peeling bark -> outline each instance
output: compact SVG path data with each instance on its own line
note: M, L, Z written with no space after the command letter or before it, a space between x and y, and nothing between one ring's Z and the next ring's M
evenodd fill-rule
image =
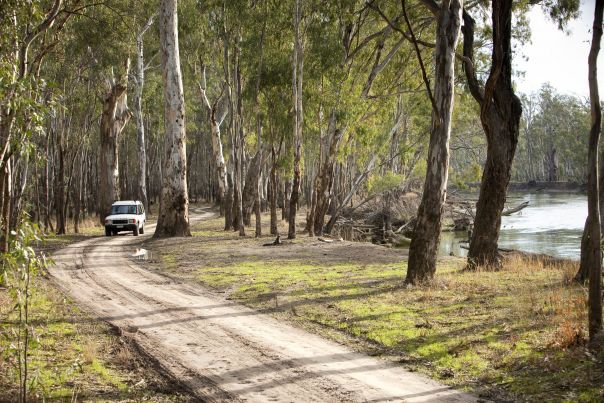
M150 17L145 25L137 35L136 41L137 49L137 53L134 96L134 113L137 130L137 135L138 157L139 175L137 183L137 191L139 200L143 203L147 211L149 211L149 207L147 195L146 174L147 170L146 164L147 162L145 143L145 129L143 117L142 106L143 89L145 77L144 54L144 48L143 37L146 31L150 28L154 21L155 15Z
M162 187L158 220L154 237L177 236L190 236L189 219L189 205L186 176L186 154L185 105L179 53L177 6L177 0L161 0L159 17L162 75L164 99L165 148L166 156L164 163Z

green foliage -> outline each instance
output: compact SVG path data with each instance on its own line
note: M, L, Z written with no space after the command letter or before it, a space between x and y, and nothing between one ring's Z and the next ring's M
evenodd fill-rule
M463 190L468 189L468 183L475 183L481 181L482 172L482 168L480 164L476 163L472 163L466 167L460 172L450 172L450 180L451 184L458 188Z
M10 296L14 304L13 309L17 318L17 326L13 327L8 336L11 340L8 351L15 359L19 381L19 393L20 401L25 402L30 388L35 385L36 377L29 378L29 357L31 350L36 348L39 341L29 321L29 310L36 277L40 271L46 268L49 262L44 255L36 252L32 245L41 241L40 231L37 225L30 222L28 217L24 217L15 231L11 232L9 243L9 251L2 254L2 275Z
M400 187L404 182L404 178L402 175L393 173L388 171L386 174L378 176L378 175L371 176L368 181L367 186L370 194L379 194L394 190Z

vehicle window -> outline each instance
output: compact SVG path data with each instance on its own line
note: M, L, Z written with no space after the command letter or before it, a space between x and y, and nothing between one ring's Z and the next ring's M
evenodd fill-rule
M138 214L144 214L145 212L144 207L141 203L140 208L140 213Z
M132 205L114 205L111 210L111 214L113 215L126 214L136 214L136 206Z

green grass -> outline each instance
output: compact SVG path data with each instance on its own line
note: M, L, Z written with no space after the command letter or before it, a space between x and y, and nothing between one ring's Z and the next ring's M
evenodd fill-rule
M149 373L155 373L149 368L141 368L139 361L126 344L121 342L108 325L95 321L70 301L46 279L39 278L31 300L30 321L37 344L30 352L29 358L30 376L30 400L70 400L75 396L80 400L120 400L187 401L186 397L161 384L166 381L154 379L155 375L150 375L145 387L134 386ZM0 289L0 401L15 401L18 395L17 389L18 379L16 360L9 347L15 343L16 315L11 310L12 304L6 289ZM161 385L153 386L156 381Z
M188 248L178 247L177 243L164 244L159 254L164 256L165 268L176 274L180 271L206 285L224 291L231 299L287 320L368 353L381 355L444 382L489 398L501 398L519 401L604 401L604 354L588 357L584 344L585 330L585 292L581 287L568 285L565 281L574 267L549 268L538 262L510 261L504 270L497 272L463 272L464 260L446 259L440 262L434 284L428 287L407 287L402 284L406 271L406 263L403 257L397 263L379 264L367 263L371 257L358 261L320 263L322 252L310 249L307 258L275 258L270 250L248 250L259 242L222 232L220 219L197 224Z
M565 350L551 346L559 339L558 331L565 314L564 299L554 306L546 300L564 295L581 296L583 290L550 283L559 273L548 271L534 272L464 273L459 270L460 262L441 265L435 287L406 289L401 283L406 266L354 265L315 266L284 261L280 262L253 261L231 266L198 269L199 280L208 285L220 289L230 289L232 298L253 307L282 315L303 325L318 324L329 333L340 332L366 343L382 354L395 357L414 369L461 387L481 391L488 396L502 395L529 401L539 399L557 400L574 399L578 393L593 399L604 399L604 388L595 386L604 379L597 371L602 369L602 361L594 362L576 353L582 348ZM535 285L547 285L545 289L535 295ZM562 368L561 372L550 369Z

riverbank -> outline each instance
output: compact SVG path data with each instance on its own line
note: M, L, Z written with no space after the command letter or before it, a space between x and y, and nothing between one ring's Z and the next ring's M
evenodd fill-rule
M510 182L508 186L508 191L518 191L541 192L554 192L577 193L582 193L586 192L586 184L582 184L575 182L544 182L531 181L527 182Z
M223 219L216 218L198 223L192 228L193 238L154 240L147 244L154 257L147 267L191 283L197 283L225 294L228 298L369 354L378 356L456 387L465 389L485 398L507 401L601 401L604 397L604 353L594 354L585 348L585 294L583 288L569 282L576 269L575 264L545 265L540 261L508 260L503 270L496 272L463 272L464 259L440 258L435 284L429 287L409 288L402 285L406 270L406 252L365 243L342 242L324 243L300 233L295 241L280 246L263 247L272 237L256 239L222 231ZM280 232L285 233L285 223L281 222Z
M552 192L575 193L586 193L586 184L583 184L575 182L565 182L561 181L549 182L540 182L536 181L522 182L515 182L511 181L508 186L508 192L522 191L531 192ZM468 188L478 191L480 188L480 182L467 183ZM465 192L468 190L458 189L452 186L451 190Z
M508 192L506 209L527 202L527 207L516 213L508 216L503 216L501 226L498 243L501 248L512 249L535 254L544 254L556 258L578 260L580 256L580 244L587 212L587 202L586 197L583 193L555 192ZM463 249L463 242L467 240L467 233L443 233L441 239L441 253L448 255L452 253L456 256L465 256L467 251ZM460 197L471 202L477 197L477 193L467 193Z

